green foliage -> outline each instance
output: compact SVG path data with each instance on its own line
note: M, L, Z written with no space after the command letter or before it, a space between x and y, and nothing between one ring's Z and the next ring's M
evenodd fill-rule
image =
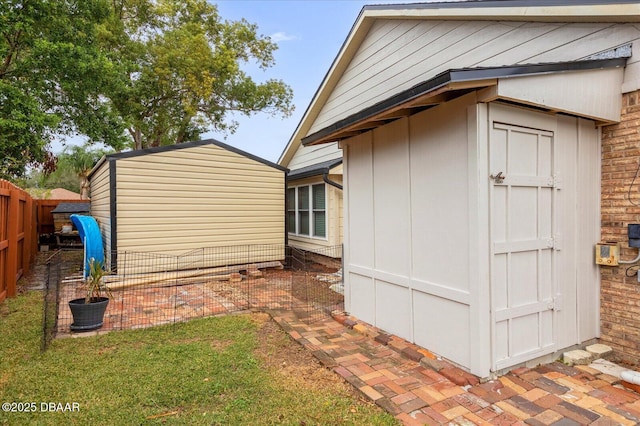
M37 188L42 190L60 188L64 188L76 192L80 192L81 198L87 199L89 190L88 175L92 168L103 156L114 152L113 149L100 149L88 144L81 146L71 145L66 147L62 153L58 155L55 170L50 173L45 173L37 169L32 170L25 179L18 181L19 186L26 188Z
M97 300L101 298L103 293L104 293L111 297L110 289L103 284L103 276L109 275L109 271L104 269L102 262L97 261L92 257L89 262L89 273L85 280L84 284L86 292L85 303L89 303L93 300Z
M292 112L292 90L281 81L272 79L258 84L241 69L244 64L255 63L263 70L274 65L273 53L277 47L268 37L258 35L256 26L244 20L234 22L222 21L215 6L204 0L85 0L81 1L7 0L0 3L0 153L0 177L22 177L27 166L48 163L48 147L54 134L72 135L77 133L87 136L90 143L100 142L119 151L127 146L137 149L194 140L210 128L233 133L238 123L227 119L231 111L249 115L259 111L287 116Z
M126 36L118 38L110 46L121 53L130 66L128 74L121 85L109 95L111 105L128 125L128 131L133 141L133 149L139 149L177 143L196 139L209 128L233 132L237 126L236 121L227 122L228 112L240 112L248 115L255 112L289 115L292 110L291 102L292 92L282 81L271 80L258 84L242 70L242 64L255 62L262 70L274 65L273 53L277 47L270 39L257 34L257 27L244 20L233 22L222 21L215 6L204 0L177 1L165 0L149 1L121 1L121 16L135 16L139 18L122 19L122 29Z
M27 1L10 0L0 2L0 152L4 153L0 160L0 178L22 177L27 166L45 163L49 160L48 145L56 132L71 134L78 131L88 136L92 140L100 140L110 146L122 147L124 142L124 126L103 101L101 97L104 88L120 74L98 43L98 31L104 21L111 16L110 2L106 0L89 0L80 2L35 0Z
M337 389L297 387L299 377L290 383L275 370L267 367L257 353L260 343L259 325L248 316L232 316L206 319L142 330L115 332L100 336L55 340L45 353L39 353L41 323L42 293L30 292L0 304L0 360L0 399L4 402L42 402L79 403L79 412L2 413L0 424L18 425L33 424L43 425L76 424L107 425L161 423L190 425L299 424L393 425L397 421L374 405L359 404L349 395ZM288 341L281 344L296 344Z

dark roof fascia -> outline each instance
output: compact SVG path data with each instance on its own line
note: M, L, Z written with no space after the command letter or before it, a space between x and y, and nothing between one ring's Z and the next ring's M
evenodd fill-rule
M107 155L100 160L93 169L89 176L105 161L110 161L147 155L151 154L167 152L195 147L209 145L215 145L221 148L274 168L286 172L288 169L272 162L214 139L201 140L170 145L143 149L117 153Z
M343 163L343 161L340 157L340 159L329 160L324 162L305 167L297 170L293 170L288 173L287 177L289 181L298 180L310 177L322 175L326 173L329 173L331 169Z
M637 0L467 0L465 1L433 2L431 3L408 3L367 5L363 7L363 11L372 10L379 11L405 9L409 10L432 9L465 9L488 8L507 8L530 7L544 7L557 6L561 7L624 4L630 4L637 3Z
M103 155L97 163L92 168L87 176L87 177L89 180L92 176L100 167L106 160L107 162L107 155Z
M554 73L622 67L626 65L627 58L616 58L614 59L599 59L579 61L494 67L459 69L454 69L443 72L428 80L390 97L330 125L312 134L302 138L302 144L307 145L354 124L358 122L377 115L389 109L396 107L451 83L476 81L533 75L541 75Z

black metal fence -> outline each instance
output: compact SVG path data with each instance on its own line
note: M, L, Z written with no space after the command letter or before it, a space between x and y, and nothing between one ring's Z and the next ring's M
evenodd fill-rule
M44 351L55 336L58 323L58 315L59 293L61 286L65 285L66 277L72 277L78 274L82 264L82 251L68 251L58 250L45 259L45 285L43 311L43 329L41 345L41 350Z
M110 291L110 299L101 331L142 328L164 324L171 324L192 319L249 310L294 310L301 319L310 322L323 318L333 310L343 310L341 255L341 245L311 252L287 246L265 245L202 248L178 256L152 253L119 252L111 254L107 263L112 263L111 274L103 278ZM44 330L43 349L55 334L69 334L73 320L68 304L70 300L84 296L82 288L82 260L77 261L75 274L57 255L51 257L47 267L48 284L45 299Z
M310 322L318 320L335 310L344 311L344 296L341 257L342 259L342 246L331 246L319 250L305 251L293 247L289 247L289 258L292 274L292 295L297 304L293 308L299 318Z

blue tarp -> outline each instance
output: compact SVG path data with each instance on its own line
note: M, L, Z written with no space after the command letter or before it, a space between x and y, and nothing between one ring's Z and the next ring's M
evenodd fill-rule
M91 216L73 214L69 217L78 231L80 238L84 245L84 277L88 276L90 269L90 264L91 258L104 265L104 251L102 238L97 221Z

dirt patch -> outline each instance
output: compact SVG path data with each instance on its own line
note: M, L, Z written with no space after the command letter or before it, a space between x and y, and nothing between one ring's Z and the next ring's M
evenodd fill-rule
M265 278L273 282L291 282L291 294L294 299L322 311L329 312L333 310L342 310L344 306L344 296L332 289L333 285L342 281L341 275L335 275L340 269L340 264L334 260L334 266L318 263L310 263L305 266L306 270L294 270L288 269L284 270L272 269L262 270ZM327 279L329 277L334 279Z
M62 250L60 251L38 252L34 261L31 265L30 271L17 282L17 292L20 294L33 290L44 290L47 278L47 263L51 258L54 264L62 264L64 273L76 273L81 270L82 266L83 252L80 250Z
M259 325L259 346L255 353L261 359L266 368L276 373L274 376L280 376L291 388L322 391L337 391L354 399L354 406L351 410L357 410L357 405L375 405L363 398L360 393L336 374L326 368L309 352L296 342L285 332L265 313L258 313L251 316Z

